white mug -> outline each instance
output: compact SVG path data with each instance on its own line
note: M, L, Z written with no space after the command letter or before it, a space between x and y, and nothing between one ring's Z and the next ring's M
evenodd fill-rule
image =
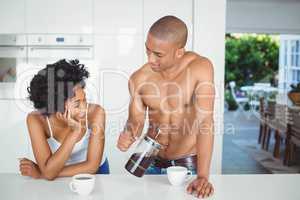
M70 182L69 186L72 191L77 193L80 195L89 195L92 191L94 187L95 183L95 175L89 174L78 174L72 177L72 181Z
M191 171L184 167L180 166L172 166L167 168L167 173L168 179L171 184L175 186L177 186L181 185L187 181L192 177L192 171Z

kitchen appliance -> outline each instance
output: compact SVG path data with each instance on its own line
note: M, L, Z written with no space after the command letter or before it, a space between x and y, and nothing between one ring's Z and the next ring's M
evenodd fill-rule
M13 99L14 97L13 93L15 84L17 80L17 75L20 69L22 69L25 64L26 66L27 50L26 44L27 42L26 35L8 34L0 34L0 99L5 100Z
M90 73L91 77L87 80L86 89L87 97L89 101L96 102L98 101L98 96L99 91L98 82L98 76L96 68L93 61L94 55L93 35L89 34L78 35L74 34L31 34L26 36L28 41L27 46L28 50L27 65L19 71L16 85L15 90L15 98L26 99L28 95L27 88L32 78L39 70L43 68L48 64L54 63L61 59L78 59L81 63L85 65Z

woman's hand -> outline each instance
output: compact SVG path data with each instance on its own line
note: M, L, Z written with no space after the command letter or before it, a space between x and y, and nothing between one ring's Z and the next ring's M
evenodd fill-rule
M68 126L72 128L72 130L76 132L80 132L83 127L82 127L81 123L72 117L72 115L76 106L77 102L70 100L66 102L65 111L63 114L59 112L56 114L58 119L63 120Z
M19 164L19 169L22 176L27 176L31 177L35 179L38 179L42 177L40 170L38 165L32 161L26 158L21 158Z

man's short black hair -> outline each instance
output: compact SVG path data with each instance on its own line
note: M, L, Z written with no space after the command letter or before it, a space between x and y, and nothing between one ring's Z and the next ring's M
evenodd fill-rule
M180 19L174 16L169 15L163 17L159 19L151 26L149 30L149 34L159 39L177 44L179 48L181 48L185 47L187 40L188 34L188 30L186 24Z
M34 108L38 109L42 114L49 115L56 112L64 112L64 102L69 98L74 96L73 91L74 85L80 84L83 88L85 85L85 79L89 77L89 73L83 64L80 64L78 60L68 60L63 59L53 64L47 64L45 68L39 71L33 78L30 83L30 85L27 89L29 94L29 99L33 102Z

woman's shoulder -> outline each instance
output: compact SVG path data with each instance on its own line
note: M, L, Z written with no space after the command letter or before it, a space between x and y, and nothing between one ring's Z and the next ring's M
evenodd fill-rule
M37 111L33 111L27 114L27 122L36 122L34 123L38 122L42 123L44 120L44 116L39 112Z
M31 111L33 112L28 113L26 121L27 121L27 125L29 129L38 130L43 131L44 133L45 129L45 117L40 113L36 111Z

